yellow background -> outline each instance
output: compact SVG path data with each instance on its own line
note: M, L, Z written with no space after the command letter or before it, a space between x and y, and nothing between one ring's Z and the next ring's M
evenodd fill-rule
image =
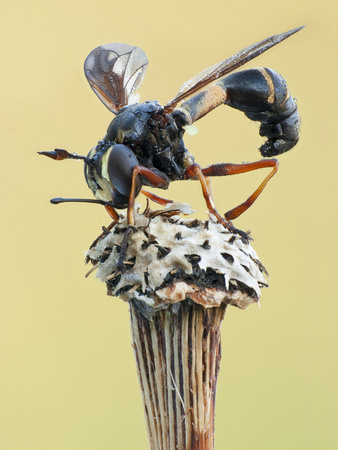
M99 101L86 83L82 68L85 57L97 45L116 41L137 45L146 51L150 65L140 93L142 100L157 99L163 104L175 95L182 83L203 69L266 37L304 24L308 27L246 66L267 66L275 69L287 79L293 96L297 97L302 120L301 141L293 151L280 157L280 170L252 209L235 222L239 228L252 230L255 249L271 274L271 287L263 292L261 311L253 305L243 312L230 307L223 324L223 356L218 387L216 418L216 448L238 450L337 449L337 257L337 7L335 2L302 0L229 2L225 1L107 1L69 0L64 2L3 0L1 8L1 159L1 295L0 448L5 450L30 449L35 450L148 449L148 443L129 333L128 305L105 295L105 288L93 275L86 280L83 253L109 219L103 207L79 204L51 206L48 199L57 196L92 197L84 181L82 163L73 161L55 162L37 155L36 151L64 148L85 155L104 134L112 115ZM202 166L217 162L253 161L261 157L256 149L262 143L257 126L235 110L220 107L198 123L199 134L186 138L186 145ZM249 195L263 177L263 172L215 180L214 189L218 209L225 212ZM198 183L173 183L169 196L190 203L206 217Z

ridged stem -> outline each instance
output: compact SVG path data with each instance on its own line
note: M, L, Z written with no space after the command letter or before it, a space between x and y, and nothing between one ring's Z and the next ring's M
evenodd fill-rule
M210 450L214 448L214 428L216 387L221 355L221 337L220 326L225 313L226 305L222 304L218 307L206 308L189 300L185 300L162 310L153 311L151 315L145 314L138 306L138 302L130 302L132 341L136 360L143 399L150 446L151 450Z

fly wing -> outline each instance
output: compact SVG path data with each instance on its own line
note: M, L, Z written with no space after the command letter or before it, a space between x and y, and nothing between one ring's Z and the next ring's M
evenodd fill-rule
M120 109L128 104L128 99L133 92L138 89L142 82L148 65L148 61L146 55L140 48L126 44L115 43L100 46L93 50L86 59L84 65L84 69L86 77L90 85L96 94L109 110L116 114L120 111Z
M166 110L174 109L177 104L198 91L204 87L238 68L280 42L302 29L304 27L299 27L277 35L272 36L245 48L229 58L204 70L194 77L182 85L178 93L165 107Z

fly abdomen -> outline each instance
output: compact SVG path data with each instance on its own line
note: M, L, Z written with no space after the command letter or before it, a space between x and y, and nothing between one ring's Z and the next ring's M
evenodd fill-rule
M295 100L291 96L285 81L281 75L271 69L263 68L256 68L234 73L221 80L218 84L223 88L226 93L226 97L225 104L239 110L244 112L249 119L261 122L260 135L269 138L260 148L262 156L271 157L285 152L291 149L297 142L299 138L299 117Z

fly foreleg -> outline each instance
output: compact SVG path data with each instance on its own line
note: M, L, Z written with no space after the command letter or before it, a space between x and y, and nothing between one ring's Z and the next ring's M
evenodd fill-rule
M124 263L127 251L128 245L128 240L131 233L133 232L135 224L135 206L136 188L136 184L137 176L140 175L147 179L151 184L153 186L159 188L166 188L168 184L168 180L162 177L150 169L143 166L136 165L133 169L132 174L132 178L129 198L127 210L127 217L128 227L124 235L121 245L119 257L117 265L116 275L124 272Z

